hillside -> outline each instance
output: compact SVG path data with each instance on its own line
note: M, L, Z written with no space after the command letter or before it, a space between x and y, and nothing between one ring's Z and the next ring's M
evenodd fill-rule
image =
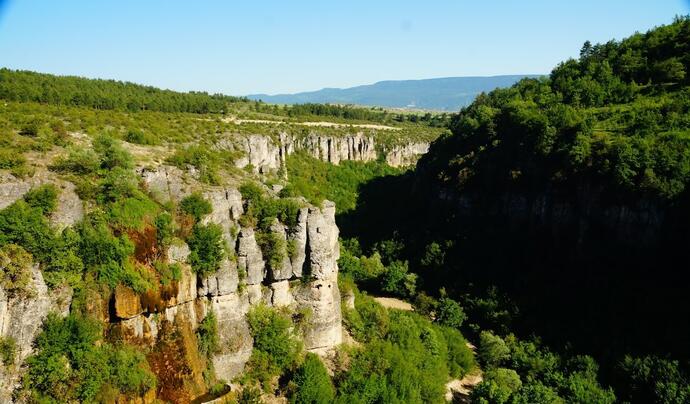
M383 81L372 84L341 89L333 88L325 88L317 91L278 95L258 94L247 95L247 98L277 104L323 103L340 104L349 104L398 108L409 108L442 111L455 111L471 103L478 94L499 88L510 86L521 79L527 77L539 77L536 75L507 75L503 76L479 77L454 77L418 80Z
M335 217L340 208L315 192L304 192L288 180L297 167L319 165L348 187L346 193L332 187L328 196L352 210L357 184L383 173L399 173L411 168L434 140L446 132L447 115L399 115L379 110L309 104L281 107L224 96L171 92L129 83L4 70L0 71L0 382L0 402L150 403L255 402L290 399L301 402L359 401L373 390L396 401L442 401L445 380L459 378L477 365L460 331L418 314L390 312L339 275L339 230ZM391 365L377 368L384 385L372 386L360 378L382 357ZM415 356L428 367L411 369L405 358ZM442 351L426 349L429 337Z
M339 220L344 237L356 238L364 254L379 254L386 263L405 262L407 270L419 277L426 293L436 297L448 295L458 298L467 311L469 336L487 329L508 341L517 335L550 346L562 359L556 360L553 352L527 354L520 349L497 364L518 373L523 383L515 398L536 378L543 394L567 395L570 387L552 377L550 361L581 361L572 355L590 354L599 361L601 381L614 387L617 399L627 402L687 402L690 398L688 341L689 337L687 294L688 275L681 263L687 261L690 167L690 19L682 17L670 24L621 40L598 44L585 43L578 60L568 60L556 66L548 78L522 80L512 87L483 94L451 119L452 134L437 139L412 173L380 177L361 187L358 208ZM565 402L607 402L606 397L581 396ZM481 391L488 402L511 402L509 398L498 400L489 389ZM496 377L496 385L511 388ZM589 364L589 371L596 372L597 364ZM377 219L377 228L365 225Z

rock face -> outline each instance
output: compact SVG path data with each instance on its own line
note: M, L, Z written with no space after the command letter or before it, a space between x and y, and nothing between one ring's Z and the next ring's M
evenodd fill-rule
M59 315L64 315L68 313L72 295L72 291L68 288L62 288L50 291L44 282L42 274L36 264L32 268L32 280L30 289L34 292L29 297L15 298L10 298L0 286L0 337L13 339L16 343L16 354L14 364L15 369L9 369L0 362L0 402L6 403L11 402L11 395L23 372L15 371L32 352L33 341L40 331L43 321L51 311Z
M31 178L27 180L20 180L11 175L7 175L0 178L0 209L3 209L21 198L30 190L39 186L50 184L54 185L58 191L58 202L56 210L51 216L51 222L59 229L76 224L83 218L84 214L83 204L75 192L75 188L74 184L59 179L49 172L39 172Z
M227 253L216 272L203 277L193 272L188 262L191 248L181 240L175 238L163 255L169 264L177 264L180 270L177 278L152 290L140 293L121 285L114 289L111 296L101 296L87 299L87 310L93 313L126 341L150 348L152 370L174 359L172 353L177 345L198 366L201 360L194 344L194 333L205 318L212 312L216 317L221 350L211 357L218 379L229 381L242 372L252 352L253 343L246 316L252 306L261 304L309 314L307 323L301 327L306 350L322 353L341 342L341 325L340 298L337 282L339 248L334 203L326 201L322 207L303 207L298 212L295 224L289 227L276 219L261 237L270 237L282 246L278 256L264 257L254 229L240 226L240 217L244 214L241 194L234 188L204 186L182 171L173 167L160 166L154 169L142 169L138 171L149 192L160 202L177 202L198 190L212 204L212 212L202 219L202 223L214 223L221 227ZM18 355L11 372L0 364L0 402L11 402L11 394L22 373L15 371L31 353L32 344L48 312L68 314L72 293L69 289L48 290L39 268L32 268L34 295L29 298L10 298L0 287L0 336L13 338L17 341ZM57 226L69 226L82 218L83 210L72 185L51 180L63 190L53 219ZM278 161L264 157L276 152L274 146L259 136L248 141L254 155L249 156L249 164L270 169L279 168L284 156L293 150L294 143L287 143L278 150ZM368 138L360 136L336 146L326 144L329 161L372 158L373 146ZM11 176L0 180L0 207L6 206L20 198L31 188L47 181L43 178L20 182ZM184 383L198 384L196 379Z
M429 149L429 143L421 142L417 142L415 143L410 143L403 146L397 146L393 148L386 153L386 161L388 165L395 167L407 166L415 164L417 160L422 155L427 153Z
M326 135L313 131L305 135L294 136L282 131L277 137L261 135L247 135L238 142L234 142L229 139L221 139L216 146L222 149L226 149L242 152L243 156L235 161L235 165L240 168L251 166L254 172L261 173L278 170L284 166L286 157L296 151L304 151L313 157L336 165L343 161L374 161L385 156L385 160L389 165L398 167L403 166L414 165L420 156L428 151L429 144L424 142L415 142L400 146L387 146L378 144L373 134L362 131L343 136Z

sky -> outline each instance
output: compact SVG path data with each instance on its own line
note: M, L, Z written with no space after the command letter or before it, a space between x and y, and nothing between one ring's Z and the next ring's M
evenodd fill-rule
M349 87L378 81L458 76L486 76L504 74L546 74L560 61L577 56L583 41L604 42L671 22L674 16L690 13L690 0L471 0L424 1L390 0L309 1L287 0L222 1L134 0L105 1L83 0L0 0L0 66L58 74L123 80L183 91L196 90L238 95L258 93L287 93L331 87Z

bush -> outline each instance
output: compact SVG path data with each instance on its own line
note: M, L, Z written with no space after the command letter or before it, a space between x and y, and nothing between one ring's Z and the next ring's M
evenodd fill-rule
M174 232L174 224L172 215L166 212L162 212L157 215L154 221L154 225L156 229L156 239L159 249L163 250L169 246L172 241L173 236Z
M297 370L292 380L295 385L295 390L290 398L290 402L296 404L325 404L333 402L335 394L334 388L326 369L321 360L318 356L312 353L307 353L303 363Z
M465 320L466 316L461 306L455 301L446 297L442 297L438 303L436 321L443 325L455 328L460 328L462 324Z
M70 172L79 175L87 175L96 172L100 166L100 158L93 150L86 148L80 148L78 149L71 149L66 157L60 157L50 166L51 170L62 172Z
M440 327L441 333L447 346L447 366L451 377L461 378L477 366L473 351L467 345L467 341L457 329L448 327Z
M180 207L183 212L192 216L196 221L200 221L204 216L212 212L212 207L210 203L199 193L194 193L181 200Z
M5 336L0 336L0 359L5 366L10 366L14 363L16 355L16 341L13 337Z
M71 314L64 318L50 313L44 322L42 331L35 340L34 354L27 359L28 373L23 382L25 388L32 392L36 399L41 398L51 402L97 402L101 393L113 388L118 392L140 395L155 386L155 377L148 368L144 355L129 347L117 347L102 341L102 331L99 321Z
M20 246L13 244L8 244L0 247L0 285L10 298L31 295L32 276L31 272L32 258L30 254Z
M265 260L266 260L270 269L280 269L283 263L283 259L287 253L287 242L277 234L270 231L265 233L261 232L256 233L257 238L257 242L261 249Z
M382 278L382 290L385 292L397 295L403 297L415 296L417 276L417 274L409 273L407 261L393 261L386 269Z
M254 340L254 348L250 362L250 374L262 380L265 387L272 376L279 375L295 362L300 346L298 342L292 333L292 323L289 317L276 310L262 304L251 309L247 315L250 331Z
M38 261L45 262L49 261L50 255L50 247L53 243L54 233L50 225L40 209L31 207L24 200L20 200L0 211L0 245L12 243L21 246L34 256Z
M198 348L200 353L210 360L212 355L220 350L217 320L214 311L209 311L205 318L201 322L198 327L196 332Z
M482 331L480 334L480 338L478 350L478 358L481 364L487 368L493 368L498 366L510 358L510 351L504 340L500 337L495 335L488 331Z
M101 168L108 169L112 169L118 167L127 170L134 168L134 165L132 157L127 150L124 149L120 141L108 135L98 135L93 142L94 150L100 155L101 161Z
M489 370L484 373L484 380L471 392L472 402L487 404L502 404L508 402L512 395L518 391L523 386L519 376L514 370L501 368Z
M40 209L41 214L45 215L53 213L57 206L58 191L53 184L46 184L30 190L26 195L25 193L24 199L30 207Z
M144 195L138 195L138 197L129 197L111 203L109 207L109 215L111 219L111 224L114 228L143 230L145 226L155 220L159 207L156 203Z
M384 337L388 332L390 324L390 319L387 310L372 298L363 293L355 292L355 310L347 310L344 312L345 324L349 331L357 341L365 342Z
M192 233L187 242L190 248L191 252L189 256L189 261L194 271L202 276L208 275L218 270L221 262L225 255L224 245L222 234L222 230L219 225L215 224L202 225L198 223L193 228Z
M124 137L124 140L130 143L138 144L143 145L155 145L161 142L160 141L159 138L151 133L140 130L131 129L127 131Z

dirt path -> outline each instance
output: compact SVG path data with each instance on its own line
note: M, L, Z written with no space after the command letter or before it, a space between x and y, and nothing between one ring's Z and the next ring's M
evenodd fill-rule
M446 384L446 393L445 397L447 401L454 403L470 403L470 395L473 388L481 382L482 382L483 378L481 370L478 370L465 376L461 379L456 379L452 380Z
M399 131L401 128L375 124L352 124L329 122L324 121L314 122L290 122L270 120L252 119L240 119L232 117L222 119L224 121L239 124L248 123L271 124L276 124L287 123L312 127L330 127L339 128L348 127L383 130L390 130Z
M406 311L413 311L413 308L411 304L400 299L388 297L374 297L374 300L383 306L387 308L396 309Z

